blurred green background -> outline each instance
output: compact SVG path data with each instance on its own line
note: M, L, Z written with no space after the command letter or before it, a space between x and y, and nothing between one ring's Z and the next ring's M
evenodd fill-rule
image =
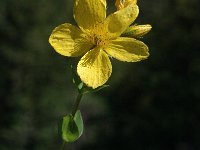
M141 0L138 2L140 9L140 14L136 22L139 24L152 24L153 30L141 40L145 42L149 47L150 51L150 56L147 60L137 63L123 63L112 59L113 69L113 73L108 83L109 87L97 93L87 95L82 99L81 108L85 125L85 131L81 138L76 142L66 146L66 150L124 150L128 149L133 150L200 150L200 122L199 118L200 114L200 40L200 0ZM56 53L48 42L49 36L54 28L60 24L67 22L74 23L72 11L72 0L0 0L0 7L0 108L0 150L59 150L61 143L57 134L57 122L59 117L70 112L77 92L72 83L72 77L70 68L70 64L77 64L79 58L75 59L64 57ZM114 11L114 0L109 0L108 11Z

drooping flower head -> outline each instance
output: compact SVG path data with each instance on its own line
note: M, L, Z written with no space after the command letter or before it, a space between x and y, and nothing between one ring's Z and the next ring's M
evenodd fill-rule
M75 57L82 56L77 66L77 72L83 82L89 87L96 88L104 84L109 78L112 72L112 66L109 57L110 56L117 59L121 61L132 62L136 62L145 59L149 56L148 47L142 42L133 38L129 37L120 37L134 21L138 15L139 11L138 6L134 3L130 3L124 7L120 9L106 18L106 0L75 0L74 7L74 17L78 25L78 28L68 23L60 25L54 29L49 39L50 44L54 47L55 51L62 55L70 57Z

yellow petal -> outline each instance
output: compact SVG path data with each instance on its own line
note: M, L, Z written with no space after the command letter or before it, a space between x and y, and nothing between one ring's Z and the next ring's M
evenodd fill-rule
M123 8L123 5L122 0L116 0L115 5L118 11L119 10Z
M106 0L75 0L74 9L74 17L77 23L80 28L86 30L92 28L98 23L100 23L104 21L106 17Z
M137 0L116 0L115 5L117 9L118 10L122 9L128 6L129 5L134 3L135 5L137 2Z
M105 22L106 27L108 32L109 32L111 37L117 37L121 35L128 27L137 17L139 13L139 9L137 5L133 4L129 5L125 8L118 11L108 16Z
M51 35L50 34L49 42L55 50L57 52L62 55L67 56L75 57L80 56L84 54L88 51L90 50L93 45L86 39L86 35L79 29L71 24L66 23L61 25L60 25L54 29Z
M141 37L149 32L152 28L152 26L148 24L144 25L134 25L127 28L129 29L127 29L123 32L122 36L131 37L132 37L136 38Z
M109 55L121 61L132 62L136 62L145 59L149 56L148 49L148 47L142 42L132 38L124 37L120 37L115 40L112 40L108 47L105 50Z
M77 72L83 82L88 86L94 88L96 88L102 85L107 81L111 74L112 70L112 66L108 56L107 55L103 50L97 47L96 47L85 54L81 59L78 64L77 68Z

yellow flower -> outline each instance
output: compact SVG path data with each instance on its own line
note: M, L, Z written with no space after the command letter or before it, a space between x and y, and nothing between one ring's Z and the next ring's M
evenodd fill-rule
M49 39L50 44L54 47L55 51L62 55L71 57L75 57L84 55L79 62L77 68L77 72L83 82L89 87L96 88L104 84L109 78L111 74L112 70L112 66L109 57L110 56L117 59L121 61L132 62L136 62L145 59L149 56L148 47L144 43L133 38L119 36L131 25L138 15L139 11L138 6L134 3L129 5L123 9L111 14L106 18L106 0L75 0L74 9L74 17L78 25L78 28L68 23L60 25L54 29Z

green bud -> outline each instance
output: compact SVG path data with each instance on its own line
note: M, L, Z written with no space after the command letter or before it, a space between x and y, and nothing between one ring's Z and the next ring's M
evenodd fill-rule
M148 24L146 25L135 25L128 27L129 28L124 31L126 32L123 32L122 36L129 37L139 38L146 34L151 30L152 26Z

